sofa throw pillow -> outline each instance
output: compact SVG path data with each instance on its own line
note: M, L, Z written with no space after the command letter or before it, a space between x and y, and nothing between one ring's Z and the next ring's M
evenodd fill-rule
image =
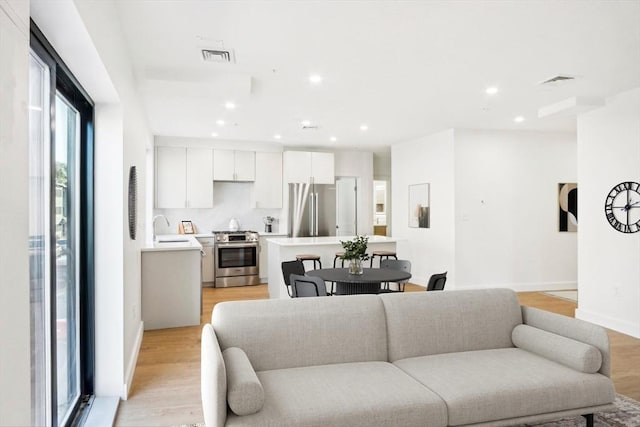
M227 402L231 410L236 414L240 416L253 414L261 410L264 403L264 390L245 352L241 349L237 347L231 347L226 349L222 352L227 374Z
M516 347L526 350L574 369L586 373L595 373L600 369L602 362L602 355L596 347L572 339L523 324L515 327L512 333L512 341Z

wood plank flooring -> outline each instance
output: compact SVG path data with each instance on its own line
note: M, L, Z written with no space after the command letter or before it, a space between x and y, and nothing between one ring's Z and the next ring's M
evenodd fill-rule
M168 426L203 421L200 396L200 340L201 326L145 331L129 399L121 402L116 420L115 426ZM612 354L612 376L618 392L640 401L640 340L616 332L610 331ZM257 286L229 288L205 288L203 294L204 311L201 320L202 324L209 322L214 305L222 301L269 298L266 284ZM521 304L532 306L573 317L576 306L572 301L537 292L533 293L519 293ZM423 287L408 284L405 291L424 291Z

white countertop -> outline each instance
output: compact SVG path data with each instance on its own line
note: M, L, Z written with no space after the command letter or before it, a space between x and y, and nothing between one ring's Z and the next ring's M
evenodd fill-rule
M266 241L283 246L306 246L329 245L333 245L338 244L342 241L352 240L356 236L325 236L321 237L306 237L288 238L290 237L282 238L270 238ZM368 236L368 243L393 243L399 240L396 238L384 236Z
M178 234L176 235L158 235L155 242L147 242L145 247L141 248L143 252L156 251L194 250L202 250L202 247L194 235L182 235Z

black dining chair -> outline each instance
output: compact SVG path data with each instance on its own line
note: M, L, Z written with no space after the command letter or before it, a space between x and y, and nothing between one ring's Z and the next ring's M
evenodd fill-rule
M321 278L312 276L306 276L294 274L290 274L290 280L292 291L292 298L305 297L309 297L328 296L325 283Z
M283 275L283 278L287 288L287 291L290 297L294 297L291 288L290 277L292 274L301 275L301 276L305 275L305 268L303 262L300 260L295 260L291 261L285 261L281 263L281 267Z
M447 277L447 271L443 272L445 273L435 274L431 276L427 285L426 291L440 291L444 290L445 285Z
M408 260L386 259L380 261L380 268L384 268L405 271L408 273L411 273L411 262ZM397 282L398 290L393 290L389 288L389 283L387 282L381 285L383 286L380 291L381 293L398 292L404 292L405 284L409 281Z

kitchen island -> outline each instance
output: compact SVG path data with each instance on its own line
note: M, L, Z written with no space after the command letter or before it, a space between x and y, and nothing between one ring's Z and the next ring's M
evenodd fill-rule
M282 275L281 262L295 260L297 254L315 254L321 257L322 266L326 268L333 267L333 262L336 252L344 252L340 241L352 240L355 236L328 236L322 237L270 238L266 240L268 245L268 287L270 298L288 298L289 296ZM384 236L369 236L367 250L368 254L375 250L382 250L395 251L397 239ZM305 268L308 270L312 269L310 262L305 262ZM337 260L337 266L341 266L341 261ZM368 266L368 260L364 266ZM377 265L378 259L374 263Z
M200 325L202 291L201 290L201 253L202 247L193 235L164 235L157 237L156 241L148 243L142 250L142 318L145 330Z

